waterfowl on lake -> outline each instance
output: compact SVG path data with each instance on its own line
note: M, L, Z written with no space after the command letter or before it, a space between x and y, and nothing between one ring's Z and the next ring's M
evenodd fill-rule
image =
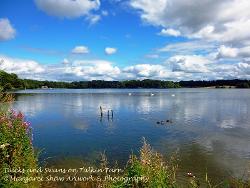
M129 96L133 95L131 94L133 93L128 93Z
M158 124L165 125L169 123L172 124L173 123L172 120L167 119L166 121L161 120L163 121L157 121L156 123Z
M166 122L169 123L173 123L172 120L167 119Z
M156 94L152 93L151 92L151 96L154 96Z

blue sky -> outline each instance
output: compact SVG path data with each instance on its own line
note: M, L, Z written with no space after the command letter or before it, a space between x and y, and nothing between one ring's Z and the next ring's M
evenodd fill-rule
M0 56L1 60L0 69L18 74L21 78L27 78L70 81L75 80L91 80L95 79L114 80L137 79L186 80L197 80L230 79L235 78L250 79L250 32L246 29L250 22L250 16L249 12L250 4L247 0L223 0L219 2L212 0L206 0L201 3L197 0L186 1L182 0L157 0L153 1L147 0L96 0L92 1L86 0L1 0L0 17Z

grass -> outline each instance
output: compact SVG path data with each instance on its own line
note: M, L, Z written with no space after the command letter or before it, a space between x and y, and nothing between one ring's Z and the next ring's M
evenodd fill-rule
M163 160L163 156L159 153L153 150L149 144L148 145L145 139L143 139L143 145L141 149L140 150L140 154L138 158L136 155L131 155L127 165L127 167L125 171L125 176L130 178L132 179L135 177L146 177L148 181L129 181L125 183L120 183L119 187L146 187L177 187L176 176L177 171L178 167L177 158L174 154L167 163Z

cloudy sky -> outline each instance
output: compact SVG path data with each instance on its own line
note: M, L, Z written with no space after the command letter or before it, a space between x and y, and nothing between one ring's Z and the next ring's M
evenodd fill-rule
M142 79L181 80L203 80L226 79L250 79L250 0L131 0L11 0L1 0L0 5L0 69L17 74L21 77L43 80L61 80L65 81L102 79L109 80Z

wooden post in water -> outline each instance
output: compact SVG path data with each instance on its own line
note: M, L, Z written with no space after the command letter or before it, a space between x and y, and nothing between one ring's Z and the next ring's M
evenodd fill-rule
M111 110L111 116L113 120L113 110Z
M102 118L103 116L103 111L101 105L100 107L100 114Z

